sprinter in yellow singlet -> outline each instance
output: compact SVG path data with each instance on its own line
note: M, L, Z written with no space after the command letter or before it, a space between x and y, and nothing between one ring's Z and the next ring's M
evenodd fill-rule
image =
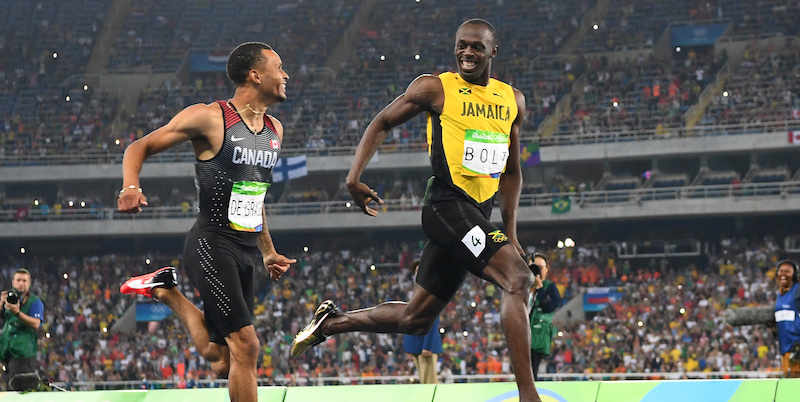
M292 346L292 355L298 356L330 335L356 331L424 335L451 299L469 272L498 285L504 290L501 305L502 323L519 391L519 400L525 402L540 400L534 384L530 353L530 332L528 320L528 292L535 281L523 258L523 250L517 239L516 222L522 181L519 160L519 133L525 111L525 98L520 92L507 84L491 78L491 64L498 50L494 27L483 19L472 19L463 23L456 32L454 51L459 72L420 76L411 83L406 91L379 113L367 128L358 148L345 184L357 204L367 215L377 216L377 211L369 205L372 201L383 203L375 192L359 180L367 164L392 128L423 112L428 116L428 149L434 174L428 183L422 215L423 228L429 240L422 253L414 294L409 302L390 302L364 309L342 313L331 300L326 300L317 309L310 323L297 334ZM490 222L490 212L497 195L505 228L501 230Z

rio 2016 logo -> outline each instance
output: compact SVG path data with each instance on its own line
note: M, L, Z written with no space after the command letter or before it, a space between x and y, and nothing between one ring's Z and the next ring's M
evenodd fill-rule
M537 389L542 402L567 402L567 400L562 397L558 394L552 391L545 389ZM485 402L519 402L519 395L518 390L514 390L497 396L490 399Z

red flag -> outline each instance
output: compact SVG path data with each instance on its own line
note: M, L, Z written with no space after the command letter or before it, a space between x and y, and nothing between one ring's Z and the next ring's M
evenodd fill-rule
M788 143L791 144L795 144L800 145L800 131L788 131Z

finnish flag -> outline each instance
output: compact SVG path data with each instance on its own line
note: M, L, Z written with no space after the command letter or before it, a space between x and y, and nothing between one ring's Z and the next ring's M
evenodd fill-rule
M280 158L274 167L272 172L273 176L273 182L275 183L294 179L308 175L308 172L306 164L306 155Z

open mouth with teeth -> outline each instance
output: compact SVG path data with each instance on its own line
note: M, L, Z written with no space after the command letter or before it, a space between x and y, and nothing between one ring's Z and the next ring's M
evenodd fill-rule
M475 61L462 59L461 61L460 59L460 63L462 70L466 70L470 71L475 69L477 66L477 62Z

